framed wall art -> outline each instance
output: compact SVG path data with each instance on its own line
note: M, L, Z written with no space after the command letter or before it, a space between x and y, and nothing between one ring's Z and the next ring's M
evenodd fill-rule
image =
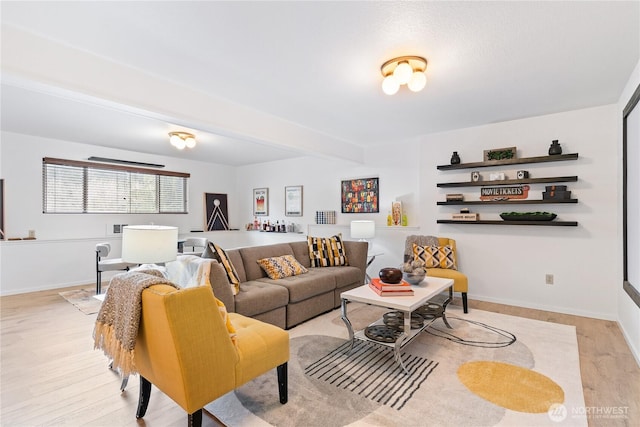
M379 178L372 178L345 180L341 181L341 203L342 213L379 213Z
M268 188L254 188L253 191L253 216L264 216L268 215Z
M296 186L285 186L285 216L302 216L303 208L303 186L300 185Z
M205 193L205 231L229 230L227 194L211 193Z

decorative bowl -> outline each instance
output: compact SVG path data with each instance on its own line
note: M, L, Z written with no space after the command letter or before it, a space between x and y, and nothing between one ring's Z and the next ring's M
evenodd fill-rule
M499 215L503 220L514 221L550 221L556 218L558 216L554 213L544 212L504 212Z
M419 274L407 272L403 272L403 277L405 281L412 285L417 285L421 283L424 279L426 276L426 274Z
M384 283L391 284L397 284L401 282L403 277L403 273L400 269L396 268L387 267L380 270L379 273L379 277Z

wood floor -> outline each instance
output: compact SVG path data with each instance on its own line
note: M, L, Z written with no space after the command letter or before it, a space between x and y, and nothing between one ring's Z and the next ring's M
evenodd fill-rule
M183 410L158 390L153 389L147 413L143 420L136 420L135 415L139 388L137 376L132 378L124 393L119 392L120 379L117 374L107 368L108 360L101 352L93 349L92 332L96 315L85 315L58 295L59 289L0 298L1 339L0 350L0 426L181 426L186 424L187 417ZM640 370L629 350L616 323L612 322L474 301L470 301L470 307L551 322L574 325L577 329L585 402L588 408L626 408L627 418L615 419L593 416L589 418L589 426L640 426ZM213 418L205 415L203 426L221 425Z

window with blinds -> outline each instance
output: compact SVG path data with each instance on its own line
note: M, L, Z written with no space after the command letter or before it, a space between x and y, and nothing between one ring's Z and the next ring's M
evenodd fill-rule
M177 172L163 171L116 165L106 165L97 163L50 158L43 158L43 213L187 213L187 189L189 174Z

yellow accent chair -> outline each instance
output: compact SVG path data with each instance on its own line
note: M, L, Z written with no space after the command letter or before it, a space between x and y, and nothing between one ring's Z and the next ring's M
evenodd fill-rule
M468 285L468 279L466 275L457 270L442 268L427 268L427 276L452 279L454 280L454 284L453 291L461 293L464 313L468 313L468 303L467 299ZM440 246L450 246L453 252L456 266L458 265L456 244L456 240L446 237L437 237ZM413 258L413 254L406 249L405 252L405 261L410 258Z
M202 408L219 397L276 367L280 402L284 405L288 399L287 363L289 359L289 334L281 328L234 313L228 314L235 329L235 336L229 332L217 305L211 287L207 286L179 289L164 285L154 285L142 292L142 313L134 353L136 367L140 377L140 391L136 418L142 418L146 412L153 384L185 410L188 415L188 426L200 426L202 422Z

